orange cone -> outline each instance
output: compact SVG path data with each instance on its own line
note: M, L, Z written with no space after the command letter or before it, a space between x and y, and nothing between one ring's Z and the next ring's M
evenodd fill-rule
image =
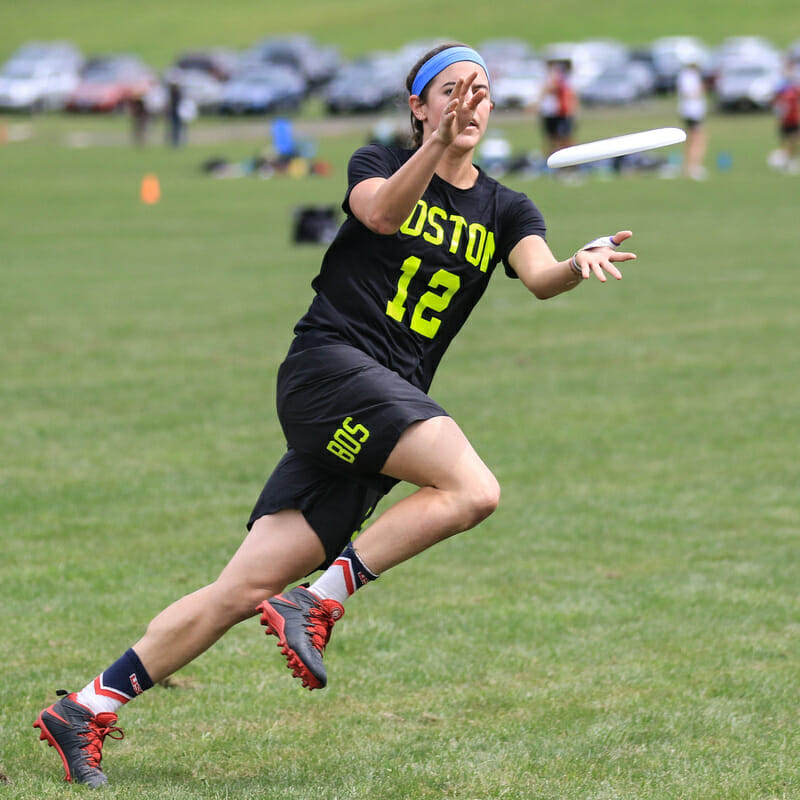
M160 184L156 175L152 174L146 174L141 182L140 195L141 200L144 204L151 205L158 203L161 196Z

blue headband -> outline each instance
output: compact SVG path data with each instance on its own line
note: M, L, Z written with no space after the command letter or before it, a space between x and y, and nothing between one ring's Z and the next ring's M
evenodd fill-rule
M412 95L420 96L430 81L437 75L453 63L464 61L469 61L480 65L486 73L488 79L488 70L482 57L472 48L464 46L455 46L444 50L434 55L420 67L414 79L411 91Z

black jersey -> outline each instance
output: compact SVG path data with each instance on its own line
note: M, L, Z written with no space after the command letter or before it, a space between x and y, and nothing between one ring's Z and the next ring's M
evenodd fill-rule
M349 164L347 193L342 207L348 216L325 254L320 271L312 283L316 295L306 315L296 324L294 350L329 343L345 343L355 346L426 392L441 358L483 294L498 263L503 262L508 276L516 277L508 262L509 251L526 235L545 236L545 224L540 212L525 194L512 191L481 171L474 186L464 191L434 176L416 207L397 233L383 236L371 231L352 214L349 205L350 192L356 184L370 177L391 177L415 152L371 144L356 151Z

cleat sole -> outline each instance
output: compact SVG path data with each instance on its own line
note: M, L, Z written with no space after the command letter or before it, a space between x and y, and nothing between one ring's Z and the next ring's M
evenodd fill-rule
M40 714L36 721L34 722L32 727L38 728L40 733L39 737L39 741L46 741L49 747L55 748L61 759L65 772L65 776L64 780L67 782L72 782L72 778L71 773L67 759L65 755L48 730Z
M278 641L276 645L287 660L287 665L293 677L301 679L303 687L311 690L324 688L325 684L321 682L308 670L303 662L289 646L285 638L282 625L278 628L269 617L270 607L266 601L256 609L262 611L261 622L265 629L265 634L277 637ZM283 618L277 617L281 623Z
M293 677L301 679L303 687L311 690L323 688L323 684L308 671L303 663L289 646L285 639L270 623L265 624L265 634L275 636L279 639L276 645L287 660L287 666L291 671Z

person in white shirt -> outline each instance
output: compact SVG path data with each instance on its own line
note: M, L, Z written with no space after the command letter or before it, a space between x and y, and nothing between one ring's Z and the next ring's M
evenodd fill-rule
M677 83L678 109L687 133L687 139L683 171L685 175L696 180L703 180L706 176L706 170L703 164L707 143L704 123L707 111L706 93L702 75L699 66L694 62L685 65L679 73Z

